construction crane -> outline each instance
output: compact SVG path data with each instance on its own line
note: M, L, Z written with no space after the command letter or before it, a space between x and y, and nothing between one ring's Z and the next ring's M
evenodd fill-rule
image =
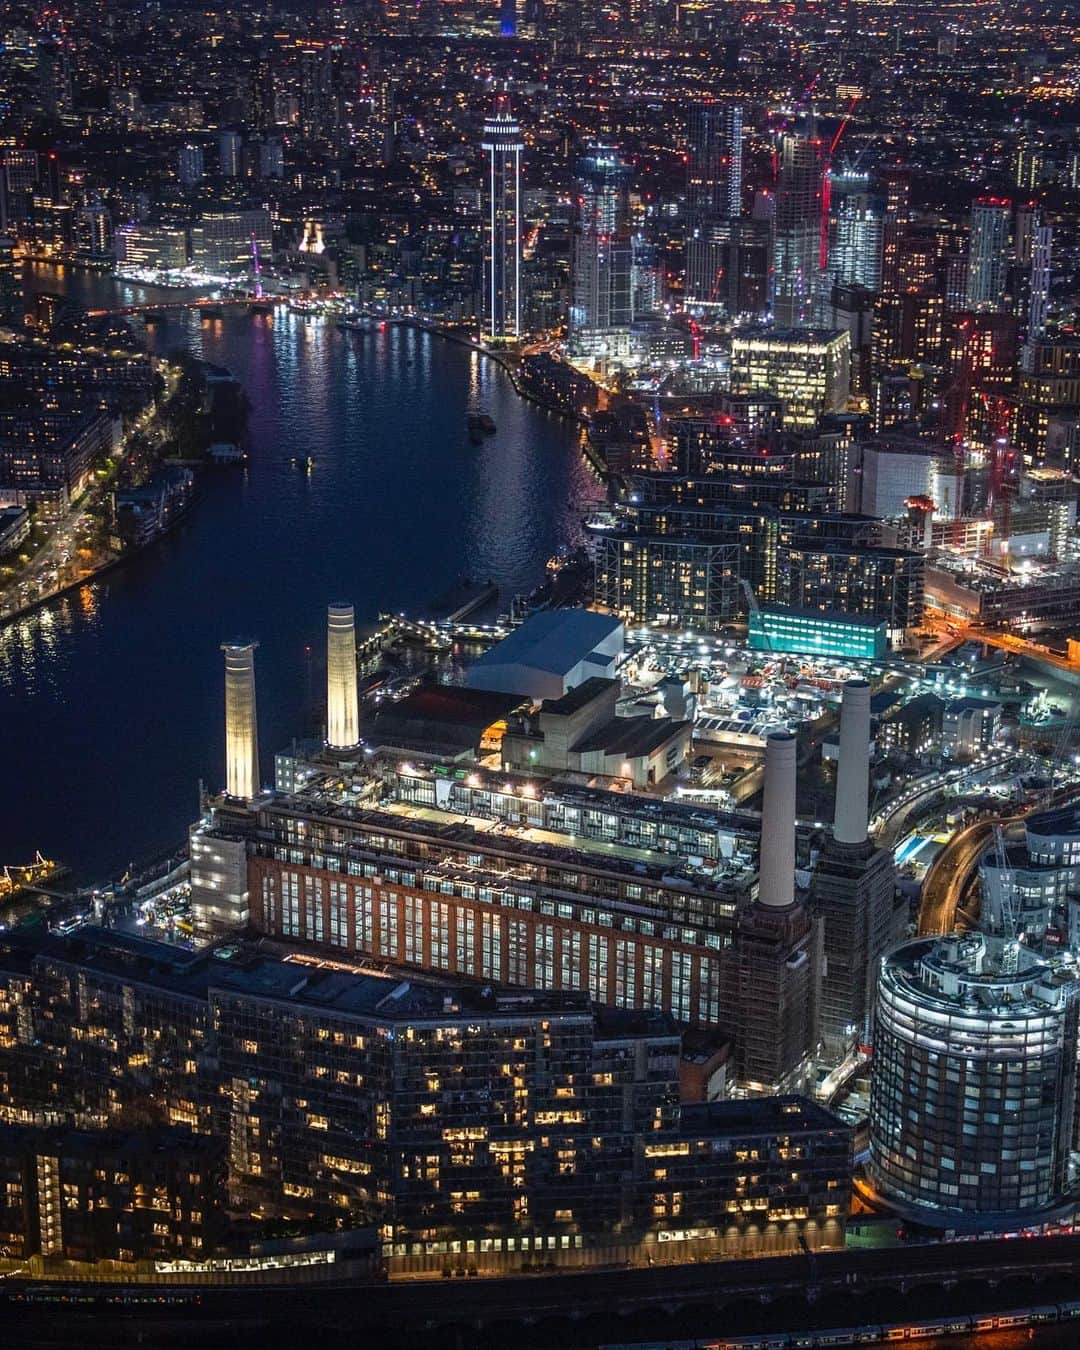
M0 900L10 899L27 887L41 884L62 870L57 863L44 857L38 849L32 862L24 866L6 865L0 866Z
M1002 973L1009 974L1017 972L1020 942L1020 916L1015 902L1014 875L1009 866L1002 827L999 822L994 828L995 859L998 872L1001 907L1001 921L1004 944L1002 959Z
M1036 804L1035 811L1041 810L1050 804L1058 789L1058 772L1064 765L1077 721L1077 712L1074 705L1070 705L1070 710L1062 724L1050 755L1050 776L1049 785L1046 791Z
M755 616L760 620L760 609L753 589L746 578L740 577L738 584L746 598L748 610L748 619L752 620ZM764 622L762 619L759 624L759 628L764 646L764 650L770 655L778 655L774 651Z

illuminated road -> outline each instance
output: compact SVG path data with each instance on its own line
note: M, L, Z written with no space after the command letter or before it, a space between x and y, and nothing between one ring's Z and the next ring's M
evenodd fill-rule
M871 823L871 831L880 847L894 847L909 826L912 816L935 797L947 792L960 795L997 776L1019 774L1032 764L1031 758L1011 751L1003 751L970 764L930 774L913 782L884 808L876 813Z
M934 657L966 641L977 642L1034 661L1039 662L1068 674L1080 677L1080 662L1054 651L1039 643L1014 634L966 624L956 620L944 620L931 616L925 626L938 632L942 640L933 650ZM922 659L932 659L925 652Z
M1007 832L1010 826L1020 823L1032 810L1045 811L1076 801L1077 786L1070 784L1022 813L999 819L991 818L978 821L960 832L945 846L932 865L923 884L917 928L919 935L945 934L955 929L958 908L982 853L988 846L995 827L999 825Z
M946 934L954 930L959 903L981 855L988 843L997 822L993 820L979 821L957 834L942 850L930 868L923 886L918 921L918 935Z

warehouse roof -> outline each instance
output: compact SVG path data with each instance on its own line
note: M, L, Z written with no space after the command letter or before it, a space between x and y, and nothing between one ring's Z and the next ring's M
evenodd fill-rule
M483 669L518 664L564 676L622 626L619 619L582 609L556 609L535 614L484 654L470 669L468 683L481 687Z

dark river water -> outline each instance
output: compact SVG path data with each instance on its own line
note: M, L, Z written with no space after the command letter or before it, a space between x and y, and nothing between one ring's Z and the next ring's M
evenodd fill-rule
M403 327L363 336L339 333L333 324L286 314L253 318L244 311L209 324L187 314L151 331L150 346L164 353L181 345L236 374L252 401L248 468L206 470L199 502L173 533L99 582L0 632L0 725L3 729L3 808L0 812L0 865L28 860L36 848L71 865L80 880L100 880L179 841L196 813L198 780L220 787L223 774L221 641L241 635L258 638L257 676L263 775L269 779L273 751L305 731L300 712L317 690L327 602L351 601L361 619L385 610L421 610L463 575L497 582L504 600L537 584L554 549L579 538L581 514L602 490L580 455L574 426L522 400L496 364L460 345ZM37 269L29 284L70 293L87 304L138 303L147 293L100 276ZM465 411L477 405L492 413L498 432L478 447L468 443ZM298 453L315 457L310 475L289 464Z

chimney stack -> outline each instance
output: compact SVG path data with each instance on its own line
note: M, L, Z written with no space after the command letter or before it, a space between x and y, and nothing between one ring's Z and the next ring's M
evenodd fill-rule
M327 742L330 749L339 750L355 748L359 740L358 691L354 607L342 604L328 606L327 659Z
M794 901L796 790L796 737L786 730L770 733L766 740L764 789L759 860L759 904L770 909L790 908Z
M225 660L226 792L229 797L249 802L259 791L259 772L254 663L254 654L258 643L222 643Z
M866 842L868 830L870 721L870 685L864 680L854 679L846 682L843 690L839 737L839 753L833 831L834 837L840 844L857 845Z

